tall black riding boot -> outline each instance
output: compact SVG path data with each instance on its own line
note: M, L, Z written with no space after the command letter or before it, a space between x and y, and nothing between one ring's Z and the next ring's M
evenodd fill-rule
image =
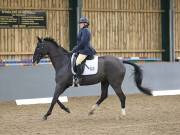
M76 68L76 75L74 75L74 86L77 87L79 86L79 78L82 73L82 69L81 65L77 65Z

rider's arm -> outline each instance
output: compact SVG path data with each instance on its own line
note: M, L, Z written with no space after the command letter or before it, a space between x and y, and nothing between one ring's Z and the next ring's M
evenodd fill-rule
M83 29L82 34L80 39L81 39L78 44L77 47L76 46L74 50L73 48L73 52L75 52L79 50L84 48L85 45L87 45L90 39L90 34L88 30L89 29Z

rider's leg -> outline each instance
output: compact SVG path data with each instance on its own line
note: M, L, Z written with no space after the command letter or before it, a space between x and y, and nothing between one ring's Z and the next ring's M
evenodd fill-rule
M76 61L76 66L80 65L81 64L83 60L86 60L84 59L88 56L87 55L81 54L79 54Z
M82 61L84 61L87 56L88 55L80 54L79 54L76 61L76 69L77 67L75 78L75 86L78 86L79 84L80 68L80 64L81 66Z

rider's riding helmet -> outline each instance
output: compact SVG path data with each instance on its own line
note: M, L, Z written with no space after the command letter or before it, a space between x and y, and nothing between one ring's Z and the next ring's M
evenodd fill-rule
M82 18L81 16L79 23L87 23L89 26L89 21L87 17L83 16Z

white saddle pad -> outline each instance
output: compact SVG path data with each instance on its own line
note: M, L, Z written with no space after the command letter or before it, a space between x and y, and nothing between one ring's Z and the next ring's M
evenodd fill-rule
M84 71L82 75L90 75L97 74L98 70L98 56L94 56L94 59L92 60L86 60L86 63Z
M94 56L94 59L90 60L86 60L85 67L83 72L82 75L92 75L97 74L98 70L98 56ZM77 74L74 72L73 66L71 66L72 68L71 69L73 74ZM71 60L71 65L73 60L74 55L73 53Z

